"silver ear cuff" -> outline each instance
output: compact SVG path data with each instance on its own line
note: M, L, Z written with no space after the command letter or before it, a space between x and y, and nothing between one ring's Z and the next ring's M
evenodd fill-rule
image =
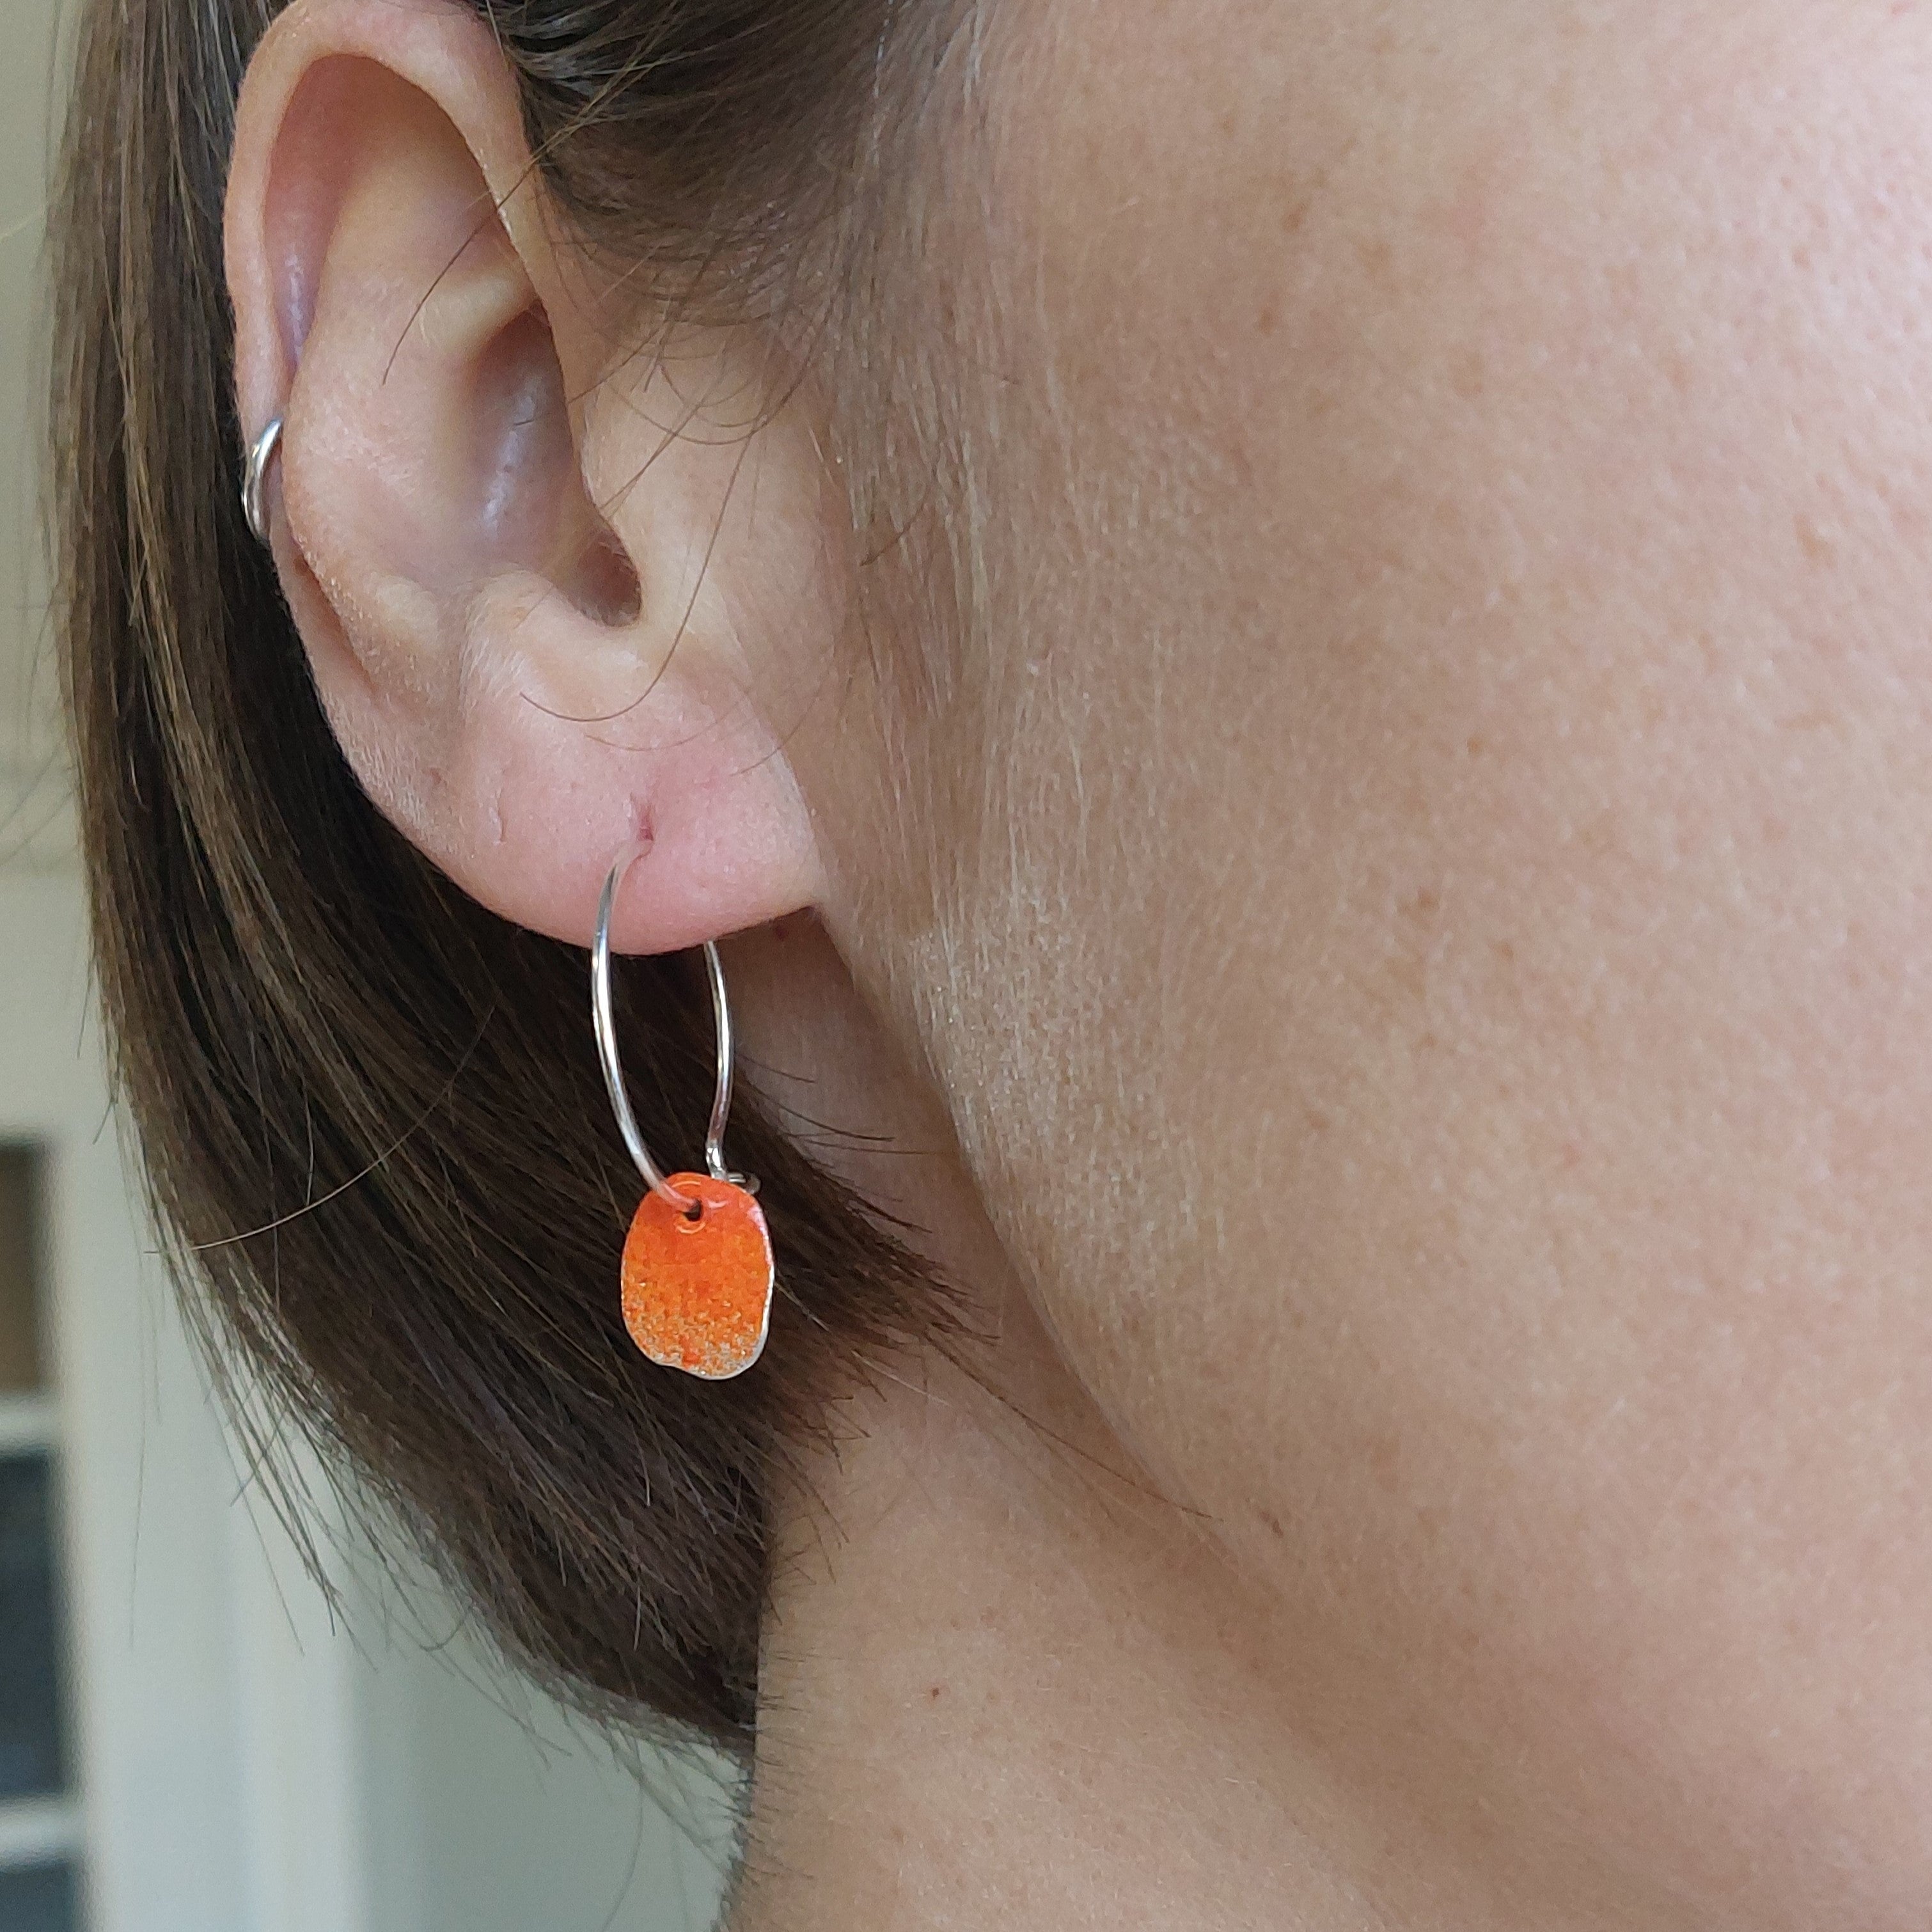
M259 542L267 545L271 539L266 496L266 475L280 446L283 428L283 419L279 416L270 422L254 440L248 452L240 498L249 529Z

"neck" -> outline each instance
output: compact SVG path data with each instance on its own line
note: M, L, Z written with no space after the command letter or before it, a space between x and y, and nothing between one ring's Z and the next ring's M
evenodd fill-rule
M1582 1911L1500 1912L1448 1794L1465 1781L1369 1714L1372 1658L1330 1672L1318 1646L1233 1569L1207 1526L1157 1496L1063 1368L1016 1283L954 1154L945 1123L879 1040L822 937L795 928L785 939L736 941L730 971L754 1064L770 1098L823 1124L864 1120L874 1138L836 1160L848 1178L877 1204L917 1228L934 1266L968 1290L994 1342L968 1364L913 1363L845 1406L832 1450L781 1507L750 1824L730 1932L898 1932L952 1925L1052 1932L1090 1926L1316 1932L1630 1924Z
M1064 1930L1080 1925L1341 1927L1362 1923L1330 1860L1294 1815L1312 1793L1268 1720L1272 1700L1245 1643L1241 1586L1158 1504L1018 1420L963 1376L944 1370L868 1402L820 1504L794 1510L765 1647L759 1753L744 1882L732 1932L884 1932L949 1924Z

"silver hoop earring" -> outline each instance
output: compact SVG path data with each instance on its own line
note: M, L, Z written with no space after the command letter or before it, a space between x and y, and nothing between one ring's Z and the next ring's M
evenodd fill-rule
M256 437L248 451L240 499L249 529L258 542L266 546L271 540L265 489L266 473L279 448L283 431L283 419L279 416L271 421Z
M617 895L631 868L649 848L636 844L620 854L606 878L599 901L591 960L592 1025L605 1085L622 1136L646 1189L626 1240L620 1275L625 1324L637 1346L653 1362L711 1381L729 1380L745 1372L760 1358L768 1337L775 1270L768 1228L755 1197L756 1180L730 1172L722 1146L732 1102L735 1044L722 962L715 944L704 946L716 1030L716 1082L705 1146L707 1173L666 1174L651 1156L628 1098L617 1041L612 997L610 930Z

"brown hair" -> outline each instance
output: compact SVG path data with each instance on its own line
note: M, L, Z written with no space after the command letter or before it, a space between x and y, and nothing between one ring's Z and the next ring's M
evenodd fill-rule
M944 1298L907 1251L744 1097L734 1126L734 1160L758 1174L778 1254L780 1295L766 1360L738 1383L702 1385L650 1368L620 1325L615 1263L638 1186L613 1130L592 1049L583 954L505 926L454 890L376 814L352 778L327 729L270 562L242 522L220 221L234 99L273 0L100 0L84 27L58 214L55 440L64 642L101 987L157 1208L212 1344L238 1358L418 1535L513 1655L581 1699L742 1748L751 1738L772 1484L868 1361L944 1326ZM520 88L531 143L552 191L589 238L748 301L834 236L874 168L893 0L472 0L490 18ZM678 960L629 962L619 986L634 1104L654 1144L688 1150L709 1110L709 1007Z

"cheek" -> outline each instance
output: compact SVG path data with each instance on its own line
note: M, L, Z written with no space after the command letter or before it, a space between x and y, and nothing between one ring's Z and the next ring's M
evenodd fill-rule
M1050 371L1048 432L1010 442L1000 482L1038 512L1016 554L1076 558L1068 571L1017 569L990 715L1037 795L981 875L1007 971L967 993L1035 1078L984 1136L1066 1343L1126 1431L1311 1618L1336 1587L1356 1640L1567 1780L1715 1886L1814 1827L1876 1846L1912 1843L1932 1715L1918 1606L1932 1594L1932 418L1928 412L1932 20L1897 7L1586 8L1495 0L1376 37L1340 9L1214 5L1169 48L1158 8L1131 56L1057 41L1053 119L1015 112L1004 158L1028 222L1012 260L1048 263L1040 322L1008 326L1012 364ZM1267 22L1304 57L1198 66ZM1070 1160L1100 1211L1068 1216ZM1704 1796L1671 1819L1656 1808L1688 1780ZM1061 1177L1054 1201L1028 1196L1030 1167Z

